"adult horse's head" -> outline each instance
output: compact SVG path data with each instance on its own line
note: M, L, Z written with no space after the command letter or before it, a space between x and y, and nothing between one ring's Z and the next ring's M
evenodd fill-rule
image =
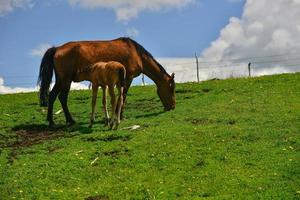
M160 99L163 104L165 111L167 111L175 109L175 88L174 73L172 73L172 75L167 77L167 79L159 84L157 88L157 92Z
M141 61L142 70L141 72L146 75L151 79L154 81L157 86L157 92L163 105L165 110L168 111L174 109L175 109L175 88L174 73L170 76L166 71L161 65L161 64L156 61L152 55L139 44L135 41L127 38L127 42L129 39L129 43L134 46L139 57L138 61ZM139 67L136 68L139 69Z

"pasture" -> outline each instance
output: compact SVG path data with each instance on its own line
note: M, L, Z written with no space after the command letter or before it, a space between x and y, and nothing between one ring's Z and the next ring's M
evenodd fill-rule
M0 199L172 199L300 199L300 73L259 77L207 81L199 84L193 83L176 84L176 110L162 113L163 108L154 86L135 86L130 88L124 113L125 117L117 131L109 131L103 124L100 97L98 101L98 116L92 129L88 128L91 109L91 91L74 91L70 92L69 109L78 124L69 128L65 128L65 119L63 113L53 115L58 127L54 129L47 128L46 113L40 106L37 93L0 95ZM54 113L61 108L58 100L54 106ZM136 130L123 129L134 125L140 125Z

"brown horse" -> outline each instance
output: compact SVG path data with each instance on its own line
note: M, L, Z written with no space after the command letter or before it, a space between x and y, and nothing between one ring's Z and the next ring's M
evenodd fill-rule
M125 66L126 70L125 88L123 98L125 103L126 95L133 79L135 77L142 73L146 75L155 82L157 88L157 92L163 105L164 105L165 110L170 110L175 108L175 90L174 73L170 76L160 64L154 59L152 55L139 44L130 38L121 38L109 41L88 41L70 42L58 47L53 47L47 50L41 62L38 83L40 86L40 106L48 106L48 111L47 118L50 126L54 124L53 119L53 104L57 96L59 97L66 119L67 124L71 125L75 123L69 111L67 104L67 100L72 80L76 82L81 81L76 75L76 72L81 70L82 67L87 66L100 61L104 62L113 61L119 62ZM56 81L53 88L49 94L49 89L54 70L56 77ZM124 104L122 105L122 112L124 108Z
M103 91L103 96L102 101L105 118L105 125L110 125L110 129L117 129L120 122L120 118L121 108L123 104L123 94L125 83L125 78L126 72L125 68L121 63L113 61L108 62L98 62L77 73L77 78L81 80L87 80L91 81L93 94L92 101L92 112L90 120L90 126L91 128L95 119L95 113L98 89L100 85ZM109 118L108 110L107 109L106 102L107 86L108 88L111 99L111 118ZM114 89L116 85L119 92L118 99L118 105L116 99ZM115 111L117 111L117 116L115 115Z

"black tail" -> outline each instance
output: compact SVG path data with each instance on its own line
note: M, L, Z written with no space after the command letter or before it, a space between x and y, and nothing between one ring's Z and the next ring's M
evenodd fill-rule
M124 67L120 69L119 72L120 86L121 87L125 88L125 83L126 71Z
M54 63L53 58L56 51L56 47L52 47L48 49L44 55L41 62L39 74L37 83L40 87L39 94L40 102L40 106L48 107L48 104L49 88L52 80L54 67Z

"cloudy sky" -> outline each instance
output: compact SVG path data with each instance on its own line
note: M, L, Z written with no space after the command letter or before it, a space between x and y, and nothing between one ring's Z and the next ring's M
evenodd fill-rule
M251 62L252 74L257 75L288 72L300 71L300 0L150 0L47 0L0 0L0 93L35 89L35 85L41 58L45 50L51 46L57 46L72 40L101 40L112 39L123 36L130 36L141 44L159 60L169 72L176 72L176 81L180 82L196 80L195 67L195 53L199 56L200 80L218 77L223 78L230 76L246 75L248 63ZM139 82L141 78L136 78L135 83ZM78 84L73 87L83 87Z

